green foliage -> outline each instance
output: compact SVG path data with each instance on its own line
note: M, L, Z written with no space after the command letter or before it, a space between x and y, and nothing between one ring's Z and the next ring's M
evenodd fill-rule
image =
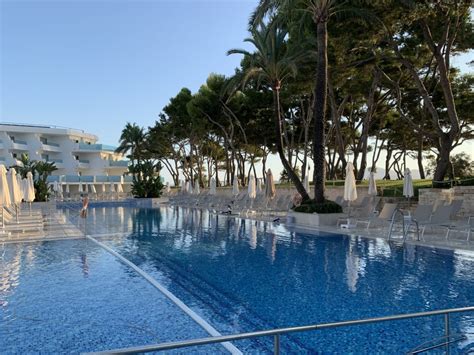
M464 152L461 152L451 157L450 161L451 163L450 180L459 179L464 179L470 177L474 175L474 163L469 155ZM425 157L428 161L427 172L429 175L433 174L436 167L437 161L434 155L431 154Z
M321 214L336 213L342 213L342 207L333 201L327 200L321 203L318 203L314 200L310 200L303 203L299 206L293 208L294 212L309 213L317 213Z
M47 183L47 177L53 172L57 169L54 163L38 161L34 164L35 169L34 173L35 179L34 184L36 192L36 201L47 201L49 198L51 192Z
M164 185L162 184L160 175L161 165L150 160L147 160L137 165L129 167L129 172L133 174L134 178L132 184L132 193L134 197L141 198L155 198L161 196Z
M285 183L289 183L291 179L288 177L288 173L287 173L286 169L283 169L280 174L280 176L279 181ZM300 178L301 178L301 172L299 167L296 167L296 169L294 169L295 174Z
M14 166L15 170L20 174L22 178L26 178L27 173L30 172L33 174L35 193L35 201L43 202L48 200L51 193L47 180L48 176L53 172L57 170L55 164L51 162L35 161L30 160L27 154L22 154L20 159L21 165Z
M35 162L30 160L28 154L21 154L20 160L21 164L14 166L15 169L18 174L20 174L22 179L26 178L27 173L30 172L34 175L35 167Z

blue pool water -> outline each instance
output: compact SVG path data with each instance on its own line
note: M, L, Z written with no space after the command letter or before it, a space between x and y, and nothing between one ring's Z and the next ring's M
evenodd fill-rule
M70 240L50 242L0 245L0 354L40 353L44 354L77 353L140 345L148 343L182 340L192 335L201 337L208 335L162 295L136 274L116 260L101 248L85 240ZM214 347L207 350L222 351L220 347Z
M174 208L159 209L91 208L87 223L77 217L75 211L67 210L70 218L88 233L95 235L117 232L116 236L99 236L100 240L148 272L223 334L309 324L474 305L474 253L413 246L395 246L381 240L339 235L309 235L293 232L283 226L209 214L203 211ZM136 345L168 340L199 337L206 334L145 282L102 250L83 241L66 241L34 245L41 253L33 253L37 262L21 268L13 290L0 290L0 299L3 305L0 335L16 333L15 338L7 343L12 352L20 341L31 338L27 331L33 321L28 319L30 310L25 304L33 294L42 297L29 307L39 312L45 307L67 309L67 300L74 299L81 312L71 312L66 316L75 327L91 314L97 319L75 337L85 344L81 349L98 350L131 344ZM295 334L282 338L282 350L288 353L399 353L407 351L424 341L443 334L443 318L438 317ZM466 333L469 339L452 347L454 353L471 349L473 341L474 314L453 315L451 331ZM108 319L114 320L118 313L127 325L110 331L118 339L110 342L94 339L95 328ZM272 351L271 339L235 342L244 352L263 353ZM146 322L146 331L152 330L154 336L132 331L128 322ZM82 258L77 255L86 255L89 270L94 270L94 280L83 275ZM46 319L41 325L48 331L62 333L62 327ZM22 265L29 263L25 246L6 246L7 256L12 254L12 248L22 248ZM43 338L41 345L54 352L58 345ZM5 317L16 318L8 327L3 325ZM10 256L3 262L10 266L15 259ZM58 297L63 301L58 304L48 302ZM118 286L110 280L110 276L119 281ZM77 350L66 346L58 349ZM71 337L62 335L66 342ZM54 287L59 289L49 295Z

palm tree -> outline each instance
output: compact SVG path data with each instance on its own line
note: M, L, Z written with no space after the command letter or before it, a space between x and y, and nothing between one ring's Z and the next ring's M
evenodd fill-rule
M35 182L34 183L36 191L36 201L46 201L50 194L47 182L47 177L53 172L57 170L57 169L54 163L50 162L36 161L34 165Z
M120 143L115 152L123 154L130 153L128 156L131 161L131 168L132 172L135 172L135 160L138 161L136 165L141 166L141 159L144 153L145 140L145 136L144 129L135 124L127 123L122 132L120 138ZM133 173L135 179L137 174ZM139 180L140 178L140 174L138 174Z
M348 1L340 0L307 0L302 2L297 0L260 0L259 4L256 9L251 18L250 23L251 28L257 26L266 15L274 13L278 10L282 13L287 14L299 5L303 4L305 12L310 14L316 27L317 35L317 54L316 75L314 88L313 117L314 122L313 141L313 152L314 166L313 179L315 186L315 200L318 204L324 202L325 173L326 169L325 162L325 120L327 101L327 72L328 62L327 49L328 37L327 26L330 16L341 10L340 6L345 4Z
M30 160L28 154L21 154L21 156L19 160L20 164L13 166L17 172L21 175L22 178L26 178L26 176L28 172L32 172L34 175L35 169L35 162Z
M297 65L304 57L303 52L288 47L286 41L287 31L277 26L276 22L271 22L268 26L261 22L258 27L251 30L252 37L243 41L251 43L257 50L253 53L240 49L233 49L228 51L228 54L242 54L250 61L250 67L244 71L241 81L244 85L249 78L255 78L259 83L264 82L272 89L273 95L276 136L276 145L279 156L284 168L288 173L289 177L302 197L303 201L309 200L310 198L301 181L291 166L286 157L283 150L282 133L282 123L280 97L280 91L283 83L290 77L295 77L297 70Z

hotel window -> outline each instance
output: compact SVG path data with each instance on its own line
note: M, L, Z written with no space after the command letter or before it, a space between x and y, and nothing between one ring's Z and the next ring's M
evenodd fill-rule
M13 141L11 142L15 142L15 137L14 136L10 136L10 139Z
M41 137L40 140L42 144L48 144L48 142L47 138Z

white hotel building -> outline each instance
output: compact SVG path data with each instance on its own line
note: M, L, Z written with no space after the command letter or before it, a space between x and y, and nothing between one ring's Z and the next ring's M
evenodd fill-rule
M16 165L22 154L27 154L31 160L53 162L57 169L50 178L50 181L58 180L64 182L78 183L80 181L88 183L117 182L129 182L129 177L122 178L128 168L128 161L123 159L123 155L115 153L115 147L97 143L98 137L80 130L50 126L4 123L0 123L0 163L8 167Z

